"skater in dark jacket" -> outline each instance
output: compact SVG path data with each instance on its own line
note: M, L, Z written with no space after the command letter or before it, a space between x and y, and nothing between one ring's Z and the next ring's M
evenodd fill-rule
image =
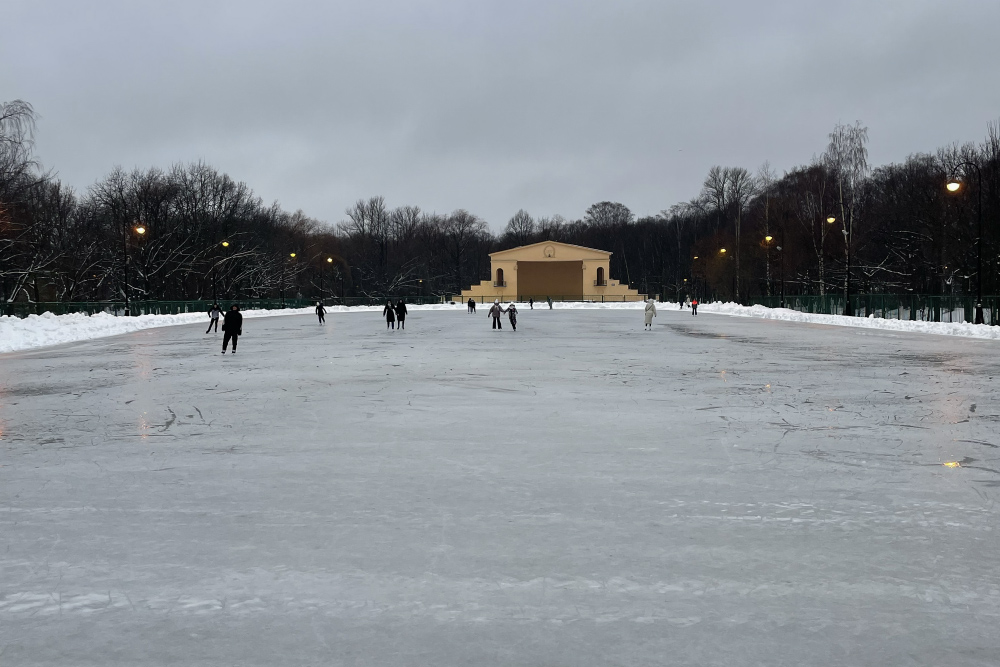
M209 309L208 313L210 317L210 321L206 334L211 332L214 324L215 331L218 332L218 321L221 315L221 311L218 304L213 304L213 306Z
M513 330L516 331L517 315L517 310L514 302L510 302L506 310L509 318L509 321Z
M383 310L383 316L386 317L387 325L387 329L395 329L395 311L393 306L390 300L387 300Z
M322 302L317 302L316 307L316 313L318 317L319 323L321 325L325 324L325 314L326 312Z
M242 333L242 316L237 305L233 305L230 311L225 314L222 328L224 333L223 341L222 354L225 354L230 338L232 341L232 354L236 353L238 338Z
M501 316L505 311L500 304L498 298L491 307L487 315L492 318L492 328L496 330L502 329L501 322Z
M476 304L473 298L470 297L470 298L467 305L468 307L468 312L474 314L476 311Z
M399 325L399 329L404 329L405 319L407 313L407 309L405 304L403 300L398 300L395 307L395 312L397 321Z
M533 298L529 298L529 305L530 309L533 309Z

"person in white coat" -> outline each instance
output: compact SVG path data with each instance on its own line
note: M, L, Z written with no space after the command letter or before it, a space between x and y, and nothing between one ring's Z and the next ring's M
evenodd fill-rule
M656 309L654 300L651 298L646 302L644 314L645 328L651 329L652 318L656 316Z

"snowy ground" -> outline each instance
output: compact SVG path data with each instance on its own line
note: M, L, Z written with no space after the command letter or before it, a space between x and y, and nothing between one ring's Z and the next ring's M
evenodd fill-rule
M997 665L1000 661L1000 359L997 341L731 317L701 317L662 308L650 333L635 310L522 310L519 331L491 332L484 313L415 311L403 332L387 332L377 313L332 314L325 329L303 315L246 320L238 355L219 355L219 335L204 335L204 322L0 356L0 665L789 665Z

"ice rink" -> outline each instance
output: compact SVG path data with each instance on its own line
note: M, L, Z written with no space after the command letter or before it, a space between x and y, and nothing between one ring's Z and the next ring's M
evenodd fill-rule
M483 309L473 317L462 311L412 312L405 331L389 332L375 313L331 314L323 328L309 315L246 320L237 355L220 355L221 334L204 335L204 324L175 326L0 357L0 665L81 665L631 666L643 665L1000 665L1000 342L662 311L647 333L640 311L522 310L518 330L491 331Z

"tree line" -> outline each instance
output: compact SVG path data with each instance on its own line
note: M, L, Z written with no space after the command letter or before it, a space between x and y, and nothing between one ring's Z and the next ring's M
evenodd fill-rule
M757 168L713 166L695 198L639 219L622 203L605 201L591 205L581 218L540 217L520 209L496 235L484 219L462 208L442 215L412 206L389 207L381 195L358 200L335 225L264 202L246 185L202 162L128 171L118 167L80 194L40 167L34 155L35 112L30 104L19 100L0 104L0 298L4 301L212 300L250 298L448 297L490 276L489 252L550 239L613 252L611 274L644 293L670 298L689 296L746 301L763 295L843 293L850 279L854 291L873 293L974 294L977 280L979 201L985 223L982 240L984 292L999 293L1000 125L990 122L983 142L945 147L932 154L914 154L901 163L871 168L867 157L868 130L859 123L834 127L825 153L779 176L766 163ZM961 184L953 193L944 186L951 179Z

